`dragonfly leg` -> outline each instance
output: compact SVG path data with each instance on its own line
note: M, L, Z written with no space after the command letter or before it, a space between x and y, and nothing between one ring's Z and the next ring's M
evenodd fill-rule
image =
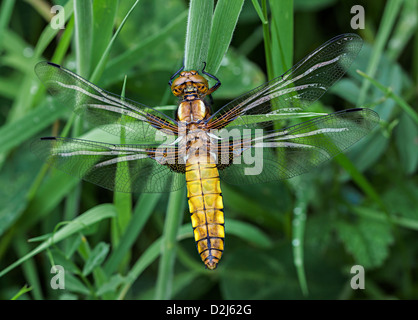
M183 59L183 64L181 68L174 73L171 77L168 83L170 87L171 87L173 80L180 72L184 70L184 61Z
M204 66L202 70L202 73L213 79L217 81L217 83L211 88L207 91L206 95L210 95L220 87L221 83L219 79L213 75L206 72L205 73L206 62L202 62L204 63Z

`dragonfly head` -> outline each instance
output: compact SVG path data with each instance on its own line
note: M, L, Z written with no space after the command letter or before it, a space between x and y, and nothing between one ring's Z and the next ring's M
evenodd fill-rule
M205 95L208 90L208 84L207 80L196 71L194 69L190 71L185 71L181 72L179 77L174 80L171 86L172 93L176 96L179 97L190 95L194 95L198 94L200 96Z

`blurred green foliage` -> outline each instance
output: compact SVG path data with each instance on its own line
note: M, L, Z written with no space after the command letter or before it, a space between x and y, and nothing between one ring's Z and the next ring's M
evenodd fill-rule
M418 78L418 5L415 0L363 1L305 0L283 1L285 8L270 7L270 0L245 1L239 14L239 7L229 8L220 0L213 3L227 7L213 22L215 33L206 25L208 16L193 20L206 36L193 41L207 45L208 72L215 71L223 86L214 94L215 108L264 82L281 68L275 61L295 62L335 35L350 32L351 6L359 4L365 8L365 30L355 30L366 40L363 49L346 77L340 81L313 108L324 113L360 105L373 108L382 118L380 127L353 147L347 154L310 173L287 182L249 186L222 185L226 219L226 247L222 261L216 271L205 270L196 251L184 194L175 201L169 194L134 195L132 203L112 197L112 193L47 167L30 152L30 141L41 136L60 135L66 123L74 121L71 111L48 98L32 69L39 60L51 60L73 70L80 69L86 78L90 77L102 58L102 65L96 71L96 84L118 94L127 75L125 96L151 106L169 106L165 112L172 115L176 102L167 85L168 79L183 64L189 4L187 0L142 0L132 11L110 47L112 37L135 2L130 0L85 1L82 7L73 5L73 1L19 1L3 0L0 8L0 299L120 299L124 298L229 299L418 299L417 241L418 223L418 124L414 118L417 112ZM162 244L171 243L167 233L174 230L165 224L170 208L180 208L181 220L174 252L160 260ZM49 26L51 4L65 5L66 29L55 30ZM53 290L50 286L52 264L63 265L66 271L66 290ZM351 267L358 264L366 269L366 290L350 289ZM105 133L79 122L79 135L92 140L99 140ZM383 90L357 73L356 68L368 74ZM282 52L277 42L282 33L287 45ZM235 31L227 18L239 17ZM269 23L263 26L259 15L264 13ZM273 38L267 47L264 41L267 35ZM73 9L83 14L74 20ZM254 8L255 1L261 6L258 14Z

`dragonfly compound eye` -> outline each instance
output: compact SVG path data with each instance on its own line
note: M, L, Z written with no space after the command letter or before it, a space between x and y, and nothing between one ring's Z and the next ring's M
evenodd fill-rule
M172 86L172 91L175 96L179 96L183 93L185 85L183 84L184 85Z

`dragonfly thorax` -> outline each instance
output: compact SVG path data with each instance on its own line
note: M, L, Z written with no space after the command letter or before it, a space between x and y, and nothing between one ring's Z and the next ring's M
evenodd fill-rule
M200 121L205 119L209 117L209 109L201 99L197 99L189 101L182 101L179 105L177 112L177 120L188 123L192 123Z

